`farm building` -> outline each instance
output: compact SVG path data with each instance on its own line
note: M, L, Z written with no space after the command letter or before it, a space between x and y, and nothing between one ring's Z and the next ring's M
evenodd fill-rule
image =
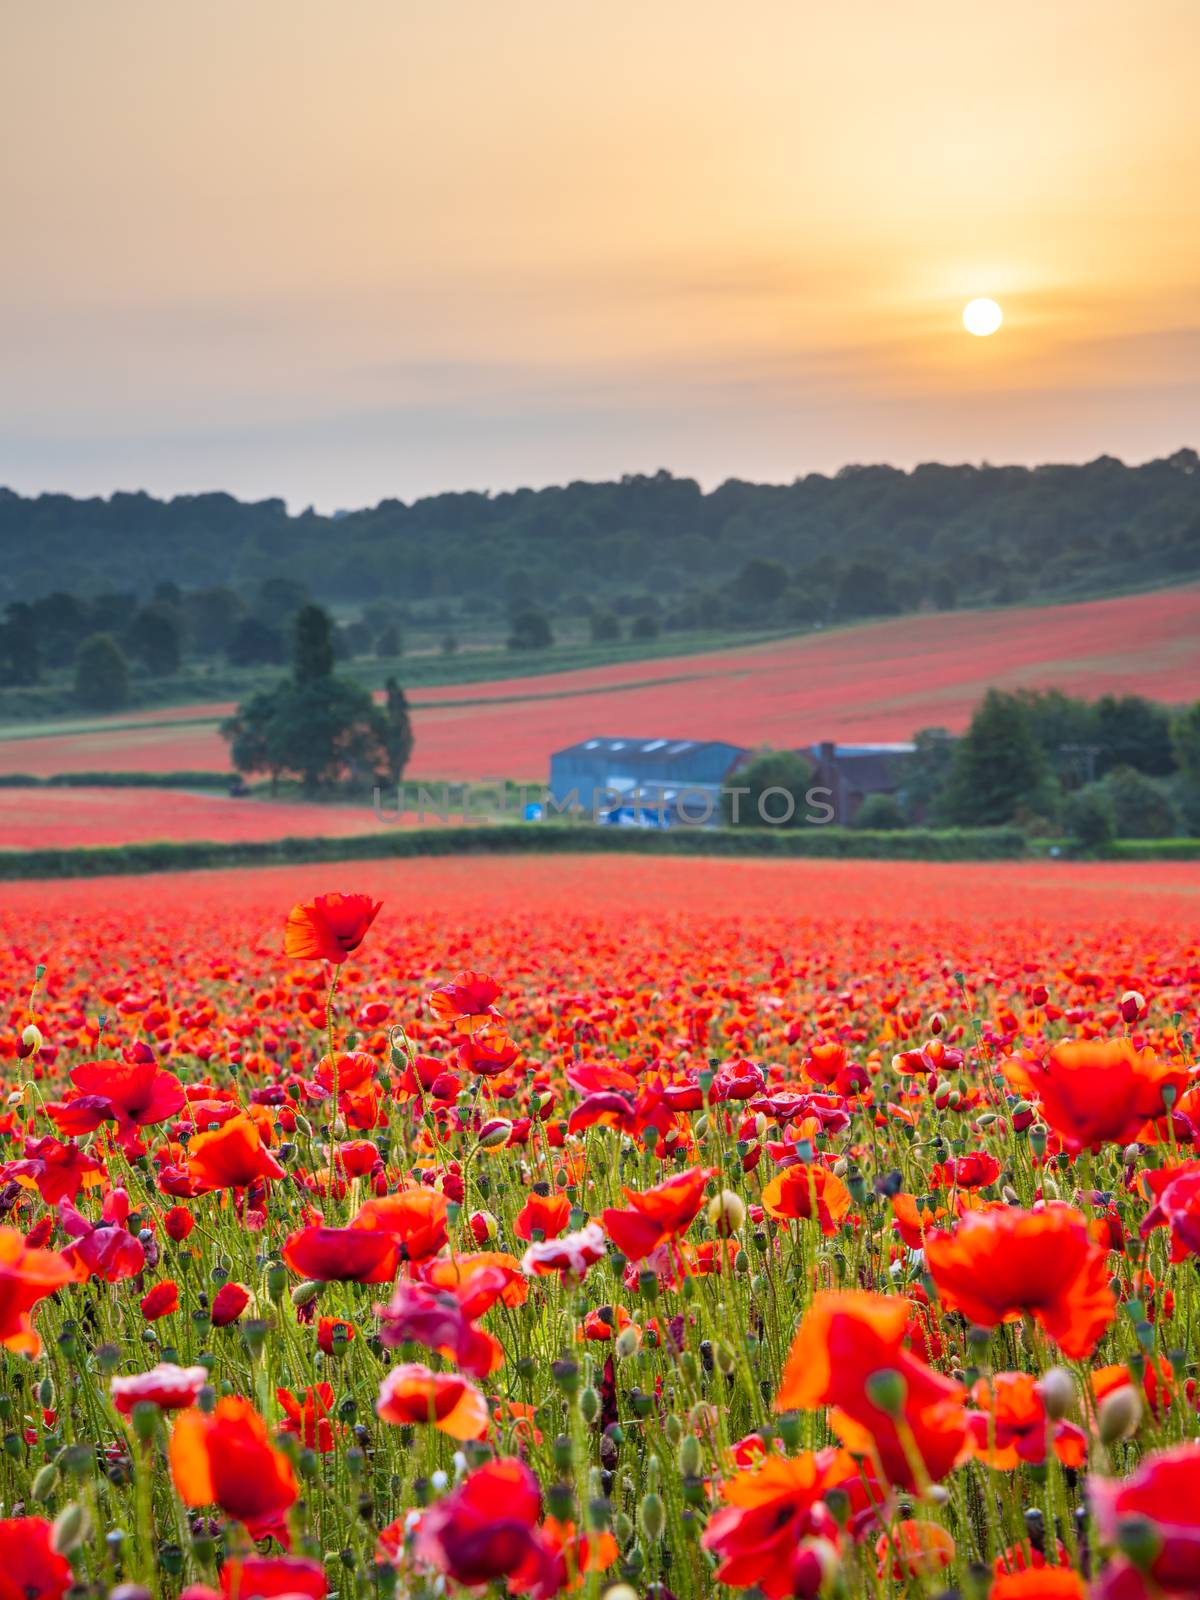
M834 808L832 822L839 825L850 824L866 798L880 794L899 797L903 788L905 759L916 750L912 743L878 743L842 744L827 741L807 747L801 751L813 764L812 786L829 790L828 803Z
M720 820L720 792L734 770L749 754L748 750L724 742L610 737L595 736L552 754L550 766L550 790L556 809L574 805L586 811L632 812L634 816L620 820L638 820L639 813L654 813L657 821L677 820L682 810L684 820L716 822Z

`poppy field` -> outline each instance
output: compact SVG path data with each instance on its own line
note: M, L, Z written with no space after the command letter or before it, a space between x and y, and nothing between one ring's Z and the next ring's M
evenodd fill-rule
M407 777L434 781L546 780L550 753L592 734L729 740L737 744L788 747L815 740L903 740L925 726L962 730L988 687L1053 687L1084 696L1139 693L1172 705L1192 699L1200 667L1200 588L1194 585L1094 602L897 618L745 647L572 671L412 690L416 744ZM44 776L77 771L223 771L229 768L228 748L216 728L234 706L209 704L120 715L57 731L51 722L34 734L12 724L0 741L0 771Z
M806 862L533 859L294 868L11 887L0 916L0 1600L305 1597L608 1596L609 1600L963 1595L968 1600L1152 1600L1200 1593L1200 1452L1196 1380L1200 1237L1200 1092L1193 1049L1200 984L1200 868Z

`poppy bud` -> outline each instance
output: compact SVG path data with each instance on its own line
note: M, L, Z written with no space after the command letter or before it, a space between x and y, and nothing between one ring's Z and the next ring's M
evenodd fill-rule
M500 1118L493 1118L486 1122L480 1132L478 1143L481 1148L486 1149L498 1148L508 1143L512 1130L512 1124L507 1120Z
M1147 1010L1147 1003L1144 996L1136 990L1127 990L1122 996L1119 1003L1119 1008L1124 1023L1129 1024L1144 1016Z
M1132 1385L1124 1384L1101 1399L1098 1409L1098 1430L1101 1441L1107 1445L1129 1437L1136 1432L1142 1417L1142 1403L1136 1390Z
M702 1454L699 1440L693 1435L689 1434L682 1439L678 1453L679 1470L683 1477L699 1477L702 1465Z
M31 1054L40 1050L43 1046L43 1035L37 1025L31 1023L22 1031L22 1043L26 1053Z
M622 1359L628 1359L637 1354L640 1347L640 1335L637 1326L632 1324L622 1330L615 1340L615 1350L618 1357Z
M907 1393L907 1385L902 1374L894 1368L884 1368L870 1375L865 1386L868 1399L888 1416L896 1417L902 1412Z
M1074 1378L1068 1369L1057 1365L1046 1372L1037 1386L1048 1418L1053 1421L1058 1421L1069 1415L1075 1407L1077 1398Z
M738 1232L745 1223L746 1207L741 1197L732 1190L723 1189L711 1200L707 1209L707 1217L710 1224L719 1235L726 1236Z
M246 1288L235 1282L226 1282L218 1291L213 1300L211 1311L212 1326L219 1327L227 1326L239 1318L249 1302L250 1296Z
M638 1520L642 1532L649 1543L656 1543L661 1539L665 1526L665 1509L660 1495L655 1492L645 1494L640 1502Z
M482 1248L497 1236L498 1230L498 1224L494 1215L488 1211L480 1210L472 1213L469 1220L470 1231L476 1245Z
M51 1542L56 1553L66 1556L81 1546L91 1536L90 1520L86 1509L79 1501L66 1506L54 1521Z
M1116 1531L1116 1541L1119 1549L1142 1571L1146 1571L1162 1549L1162 1537L1151 1521L1144 1517L1129 1517L1119 1520Z
M579 1408L584 1420L590 1424L594 1423L600 1413L600 1399L595 1389L589 1386L580 1393L579 1400Z
M297 1285L291 1292L291 1298L294 1306L299 1309L311 1304L321 1292L322 1285L320 1281L308 1280Z
M32 1487L32 1498L38 1502L48 1501L54 1493L60 1481L60 1476L57 1466L53 1463L46 1463L35 1476Z

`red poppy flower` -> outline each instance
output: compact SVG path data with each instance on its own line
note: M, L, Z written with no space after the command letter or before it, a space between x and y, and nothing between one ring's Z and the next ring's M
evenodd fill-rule
M315 1560L285 1555L232 1557L223 1565L220 1573L221 1593L225 1600L290 1600L323 1600L328 1591L328 1584L322 1564Z
M242 1314L250 1300L250 1293L242 1284L231 1281L222 1284L213 1298L210 1317L212 1325L216 1327L226 1326L236 1321Z
M187 1506L219 1505L225 1514L245 1524L253 1539L274 1536L288 1543L283 1517L298 1496L296 1481L289 1459L271 1444L266 1425L249 1401L232 1395L218 1401L211 1415L194 1409L182 1412L175 1423L169 1444L169 1458L175 1488Z
M952 1234L937 1233L926 1236L925 1257L944 1306L987 1328L1031 1314L1069 1357L1082 1358L1090 1354L1115 1315L1115 1299L1109 1283L1104 1251L1091 1240L1085 1218L1071 1207L1055 1203L1035 1212L1006 1207L968 1213Z
M696 1167L667 1179L647 1191L623 1190L629 1205L627 1209L606 1209L603 1214L604 1227L619 1250L631 1261L640 1260L667 1239L678 1235L689 1227L703 1203L705 1186L717 1169Z
M1042 1397L1034 1375L1022 1372L1001 1372L973 1384L970 1397L978 1409L967 1412L968 1431L975 1454L994 1470L1016 1470L1023 1464L1041 1465L1045 1460L1048 1427L1052 1436L1054 1453L1063 1465L1078 1469L1086 1464L1088 1441L1083 1429L1063 1420L1048 1422Z
M506 1252L481 1251L423 1261L417 1269L420 1280L434 1287L449 1289L455 1293L468 1316L479 1318L497 1301L510 1308L523 1304L528 1296L528 1284L516 1257Z
M597 1223L589 1223L585 1228L573 1233L530 1245L521 1259L521 1269L528 1277L540 1276L558 1272L564 1282L570 1279L582 1279L590 1266L603 1259L607 1248L604 1232Z
M883 1533L876 1542L877 1572L880 1579L890 1575L895 1580L930 1576L950 1565L956 1553L956 1544L950 1532L940 1525L929 1521L906 1518L897 1523L893 1534Z
M128 1231L124 1224L130 1213L130 1202L125 1189L117 1188L105 1198L100 1221L93 1223L81 1215L70 1202L64 1199L60 1204L59 1215L64 1230L73 1242L62 1252L69 1260L106 1282L113 1283L138 1275L146 1266L146 1252L140 1240Z
M762 1206L769 1215L778 1219L788 1220L816 1218L823 1234L834 1235L851 1209L851 1196L845 1185L835 1174L816 1164L806 1164L798 1161L785 1167L766 1184L762 1192Z
M393 1368L382 1381L375 1411L383 1421L400 1426L427 1423L457 1440L482 1438L489 1426L490 1416L487 1401L475 1386L458 1374L436 1373L420 1363L408 1363Z
M571 1204L565 1194L555 1193L545 1196L534 1194L530 1196L515 1219L514 1230L516 1237L531 1243L536 1232L546 1239L555 1239L565 1230L569 1223Z
M188 1208L181 1206L174 1206L167 1210L163 1218L164 1229L173 1242L179 1243L186 1239L195 1226L195 1220Z
M352 1324L340 1318L326 1316L319 1319L317 1330L317 1345L325 1355L331 1356L337 1353L339 1344L346 1345L355 1338L355 1330Z
M447 1242L448 1200L440 1190L424 1187L413 1187L381 1198L369 1200L362 1206L350 1225L353 1230L377 1231L385 1233L402 1247L403 1259L416 1262L437 1254Z
M54 1549L52 1524L39 1517L19 1517L0 1521L0 1600L60 1600L73 1581L72 1571L66 1559Z
M965 1389L923 1363L903 1345L912 1307L905 1298L851 1291L818 1293L802 1321L786 1361L775 1403L776 1410L834 1408L829 1422L846 1446L856 1454L875 1454L887 1479L909 1489L919 1486L922 1473L933 1481L943 1478L957 1462L966 1444L966 1418L962 1403ZM894 1379L899 1405L886 1410L875 1385L885 1378ZM921 1461L911 1459L914 1448Z
M394 1348L406 1343L418 1343L453 1360L460 1369L484 1377L501 1366L504 1356L496 1339L475 1325L473 1317L481 1315L506 1287L506 1277L496 1269L486 1269L469 1284L441 1290L426 1283L400 1282L389 1305L376 1307L381 1320L380 1337L383 1345Z
M771 1600L782 1600L796 1594L796 1563L808 1540L821 1539L832 1545L839 1538L838 1526L825 1504L826 1493L861 1479L860 1470L847 1452L831 1447L816 1453L806 1452L790 1459L772 1455L750 1470L738 1472L720 1484L722 1507L713 1513L701 1541L704 1548L717 1556L716 1582L735 1588L759 1587Z
M181 1110L186 1102L183 1086L174 1074L158 1066L152 1058L146 1061L85 1063L73 1069L69 1076L74 1092L61 1102L46 1108L61 1130L70 1134L94 1131L103 1121L115 1121L122 1135L129 1135L139 1128L164 1122Z
M1141 1223L1140 1234L1143 1239L1156 1228L1165 1226L1170 1230L1172 1262L1180 1262L1190 1255L1200 1255L1200 1161L1144 1171L1140 1179L1154 1202Z
M328 1383L307 1388L299 1399L289 1389L281 1387L276 1390L277 1399L285 1414L281 1431L297 1436L306 1447L323 1454L333 1450L335 1443L334 1427L330 1420L334 1402L333 1389Z
M339 965L361 944L383 904L362 893L334 893L315 897L312 901L296 904L289 913L285 929L284 944L285 955L296 959L323 960Z
M75 1202L81 1186L102 1183L105 1170L99 1161L70 1141L63 1142L48 1134L41 1138L27 1138L24 1147L24 1159L9 1163L3 1170L5 1176L36 1187L47 1206L56 1206L63 1198Z
M286 1239L281 1251L284 1262L304 1278L320 1281L354 1281L364 1283L390 1282L395 1276L399 1265L399 1243L391 1234L359 1228L330 1228L318 1226L298 1230Z
M996 1575L988 1592L988 1600L1085 1600L1085 1586L1081 1576L1066 1566L1049 1567L1044 1565Z
M200 1191L246 1187L261 1179L281 1179L287 1174L263 1140L257 1120L241 1112L216 1129L196 1136L188 1147L187 1173Z
M69 1283L82 1281L86 1274L82 1268L58 1253L29 1247L18 1231L0 1226L0 1345L19 1353L35 1356L41 1351L41 1341L33 1325L31 1313L37 1302Z
M1146 1456L1129 1478L1115 1480L1092 1477L1088 1483L1088 1498L1101 1541L1108 1546L1117 1545L1122 1524L1147 1523L1151 1538L1144 1572L1157 1588L1148 1592L1182 1596L1200 1593L1200 1444L1189 1443ZM1104 1575L1111 1583L1114 1568Z
M494 1015L494 1004L500 993L500 986L489 976L472 971L459 972L452 982L437 987L429 993L428 1001L431 1011L440 1022L453 1026L464 1032L474 1032L476 1027L485 1017Z
M179 1309L179 1300L177 1284L172 1280L164 1280L155 1284L140 1301L141 1312L145 1320L154 1321Z
M537 1524L542 1502L537 1479L524 1463L514 1458L497 1458L469 1474L457 1488L422 1514L414 1545L418 1559L442 1571L455 1582L469 1587L482 1586L507 1576L511 1591L529 1594L532 1600L548 1600L561 1586L565 1568L561 1556L541 1536Z
M964 1156L933 1166L930 1175L930 1187L972 1190L985 1187L994 1182L1001 1172L1001 1164L991 1152L971 1152Z
M1117 1039L1063 1041L1054 1046L1043 1063L1014 1058L1003 1063L1004 1075L1015 1090L1037 1101L1044 1119L1069 1151L1095 1150L1107 1143L1125 1144L1138 1137L1146 1123L1166 1114L1163 1089L1173 1088L1177 1098L1188 1084L1187 1067L1163 1064L1150 1049L1137 1050L1126 1036Z
M115 1408L123 1415L130 1415L135 1405L144 1402L154 1404L162 1410L180 1409L194 1405L199 1392L208 1382L208 1370L201 1366L182 1368L172 1363L161 1363L149 1371L126 1376L116 1376L111 1379L110 1390Z

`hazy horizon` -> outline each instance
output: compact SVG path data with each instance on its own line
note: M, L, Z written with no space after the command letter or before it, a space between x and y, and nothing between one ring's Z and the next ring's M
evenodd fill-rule
M330 511L460 489L508 489L666 469L710 487L730 477L774 483L852 463L1139 461L1175 452L1200 404L1200 99L1194 92L1200 10L1192 1L1018 0L992 14L945 0L920 0L901 17L878 0L851 0L842 8L766 0L749 15L712 0L663 0L626 14L595 0L448 0L434 11L388 0L257 0L165 8L149 0L63 1L9 13L0 63L0 196L7 232L0 268L0 480L23 493L226 493ZM982 294L1002 303L1006 322L992 339L963 333L962 304Z

